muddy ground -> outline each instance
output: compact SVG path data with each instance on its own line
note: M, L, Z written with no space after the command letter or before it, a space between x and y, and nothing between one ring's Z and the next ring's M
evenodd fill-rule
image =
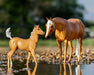
M37 47L35 51L36 53L36 57L38 61L38 62L43 61L47 62L48 63L59 63L59 51L58 47L53 47L41 46L43 47L39 46L41 47ZM81 62L79 63L85 63L89 64L90 62L94 62L94 47L83 47L82 49L81 58ZM18 50L14 53L13 58L14 59L20 59L20 61L22 61L27 58L28 54L28 52L23 50ZM7 54L10 50L10 48L8 47L0 47L0 60L8 59L7 58ZM72 56L72 60L71 63L75 63L73 64L77 63L77 56L75 56L75 48L74 48ZM69 48L68 47L67 55L67 59L68 61L70 50L69 52ZM62 60L63 58L62 63L64 59L64 50L63 49L65 48L62 49L63 53L62 58ZM32 57L31 56L31 60L34 61Z

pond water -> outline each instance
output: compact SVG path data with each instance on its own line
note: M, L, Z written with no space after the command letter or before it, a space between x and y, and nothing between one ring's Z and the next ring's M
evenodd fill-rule
M48 64L44 62L39 62L37 67L36 65L35 67L34 62L33 64L30 60L29 67L30 68L27 68L25 62L26 64L26 60L13 60L13 68L8 70L7 69L7 60L6 60L1 61L0 59L0 75L94 75L94 63L92 63L88 65L87 64L79 65L65 64L59 64L61 65L57 64Z

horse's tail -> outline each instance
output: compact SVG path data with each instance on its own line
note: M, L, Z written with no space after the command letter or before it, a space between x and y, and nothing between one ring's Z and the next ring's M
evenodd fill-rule
M10 29L10 27L6 29L6 37L12 39Z
M79 40L77 39L76 51L75 55L79 58Z

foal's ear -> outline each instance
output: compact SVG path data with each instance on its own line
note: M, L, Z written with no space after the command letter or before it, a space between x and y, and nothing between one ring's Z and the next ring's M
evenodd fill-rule
M34 24L34 27L36 27L36 24Z
M46 16L46 20L48 21L49 20Z
M36 26L39 28L39 25Z

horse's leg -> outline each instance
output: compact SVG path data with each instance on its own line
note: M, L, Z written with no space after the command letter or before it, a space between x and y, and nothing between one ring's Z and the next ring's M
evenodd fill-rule
M10 67L10 62L9 53L8 51L7 58L8 56L8 61L7 66L8 64L8 70Z
M67 51L68 41L66 39L64 42L65 49L64 52L64 63L66 63L66 59Z
M8 68L12 68L12 56L15 51L16 50L11 50L8 54Z
M57 40L57 43L59 47L60 59L59 61L61 64L62 60L62 43L61 45L62 42Z
M27 66L28 67L29 67L28 64L31 56L31 52L28 53L27 64L26 62Z
M35 54L35 50L32 50L31 52L33 57L36 64L37 66L37 60Z
M80 62L81 57L80 54L81 56L82 46L82 39L81 38L77 39L79 40L79 55L78 62Z
M73 50L72 41L69 41L68 43L70 47L70 56L68 60L69 63L71 60L71 58Z

